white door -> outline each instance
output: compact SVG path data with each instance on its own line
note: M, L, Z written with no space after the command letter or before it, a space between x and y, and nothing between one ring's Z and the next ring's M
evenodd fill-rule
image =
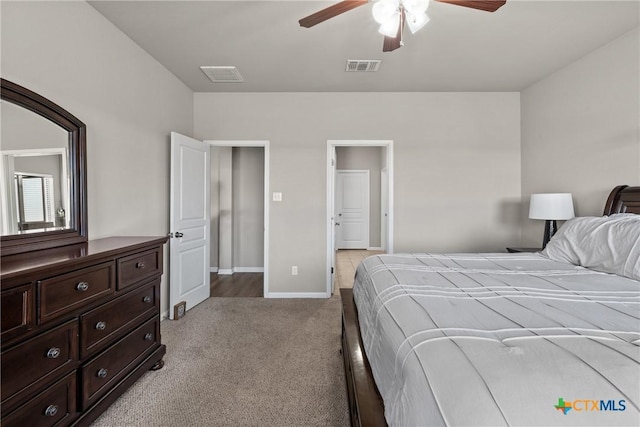
M341 249L367 249L369 245L369 170L338 170L336 176L335 222L336 232L336 248Z
M209 263L210 205L210 196L209 192L210 172L209 146L200 141L172 132L171 137L171 173L170 196L170 226L171 236L169 248L170 266L170 301L169 311L170 319L174 318L174 305L185 300L187 311L210 296Z

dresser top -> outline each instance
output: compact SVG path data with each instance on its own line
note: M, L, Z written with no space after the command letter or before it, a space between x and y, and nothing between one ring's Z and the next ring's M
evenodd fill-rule
M104 258L125 252L138 250L151 246L164 244L168 238L164 237L114 237L92 240L85 243L19 254L5 256L0 259L0 281L15 278L27 273L33 274L38 271L44 271L48 269L69 266L80 262L96 260L100 258Z

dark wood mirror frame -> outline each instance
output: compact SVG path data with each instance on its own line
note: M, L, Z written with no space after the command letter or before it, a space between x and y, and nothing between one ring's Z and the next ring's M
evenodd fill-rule
M64 109L47 99L19 85L0 78L0 91L1 99L25 108L39 115L65 129L68 133L70 188L70 211L71 228L57 230L2 236L0 238L0 250L2 256L86 242L88 233L87 227L86 174L86 127L81 121Z

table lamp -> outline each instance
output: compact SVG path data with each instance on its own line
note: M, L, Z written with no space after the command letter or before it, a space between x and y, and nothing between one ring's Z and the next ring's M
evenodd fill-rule
M571 193L544 193L542 194L532 194L530 201L529 219L545 220L545 228L542 248L544 249L551 238L557 230L557 224L556 220L565 220L575 217Z

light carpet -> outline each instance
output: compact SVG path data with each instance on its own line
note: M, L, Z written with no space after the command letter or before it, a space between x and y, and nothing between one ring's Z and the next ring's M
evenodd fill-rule
M341 311L339 295L324 299L211 298L189 311L182 320L161 322L162 341L167 345L164 369L147 373L92 424L96 427L133 426L349 426L349 419L342 358L340 351Z

